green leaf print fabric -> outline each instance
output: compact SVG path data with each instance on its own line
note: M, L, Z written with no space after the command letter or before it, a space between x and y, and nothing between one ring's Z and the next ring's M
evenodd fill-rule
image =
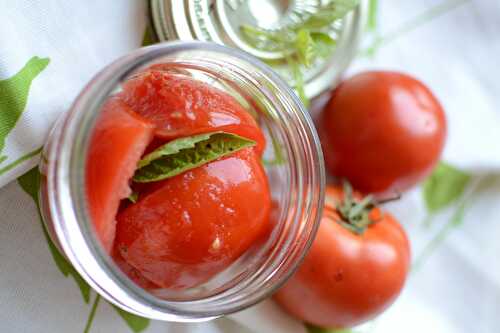
M50 60L47 58L42 58L35 56L30 59L19 72L12 77L7 79L0 80L0 154L5 146L5 140L7 136L13 129L25 108L29 93L30 88L33 81L47 66ZM0 162L0 163L8 157L0 155Z
M49 58L42 58L34 56L26 63L22 69L13 76L7 79L0 80L0 176L4 173L12 169L26 160L35 157L41 149L37 149L22 156L16 160L10 163L5 163L9 156L3 154L7 137L14 128L26 107L26 105L29 95L30 88L34 79L46 68L50 61Z
M6 238L2 238L1 246L11 244L7 251L2 247L0 251L0 266L8 269L0 269L0 318L4 324L1 331L10 332L97 332L108 331L141 333L150 328L150 320L126 312L103 301L95 301L100 298L60 252L51 240L42 221L38 203L40 176L37 167L32 167L38 162L45 138L57 117L70 107L71 103L87 81L101 68L119 56L140 46L145 30L146 12L145 3L130 0L115 4L92 1L79 5L64 4L57 1L22 1L2 3L0 13L0 125L0 187L17 177L17 185L22 192L16 192L12 185L3 188L0 212L4 212L18 202L26 206L15 208L22 210L17 219L0 219L1 232ZM45 281L46 274L31 276L38 269L32 266L24 268L21 276L15 276L17 262L8 264L17 257L15 251L32 247L36 242L23 243L23 232L16 234L18 228L35 227L35 237L46 245L39 251L31 253L30 258L40 258L36 267L43 270L55 268L61 274ZM22 320L25 312L30 312L29 299L46 301L55 307L40 306L46 314L33 321ZM60 285L60 289L78 293L80 297L74 300L73 295L64 302L55 295L55 285ZM94 26L104 33L86 35L83 27ZM116 14L129 19L111 22L109 18ZM101 14L103 18L81 15L88 11ZM18 286L17 281L22 281L25 276L33 283ZM151 332L165 331L165 325L157 325ZM8 296L13 286L17 290L7 304ZM69 23L79 21L80 25L71 27ZM111 42L104 45L100 38L105 38ZM24 220L31 225L15 223ZM57 314L66 311L67 315L62 317ZM17 303L26 305L18 309ZM47 283L52 287L42 288ZM33 204L26 203L27 197ZM20 199L13 199L13 194ZM22 238L17 241L14 236Z
M114 306L113 305L114 308L120 316L127 324L131 330L135 333L139 333L141 332L149 326L150 320L135 315L125 311L118 307Z
M37 167L35 167L22 176L18 178L18 182L22 189L33 199L38 211L38 215L46 241L55 263L63 275L67 277L67 276L71 275L80 289L83 298L86 303L89 303L90 293L90 287L81 277L66 259L64 258L51 240L49 236L42 220L38 200L38 196L40 184L40 174Z

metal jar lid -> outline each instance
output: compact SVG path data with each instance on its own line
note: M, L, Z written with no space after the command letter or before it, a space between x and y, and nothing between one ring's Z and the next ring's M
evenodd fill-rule
M255 48L247 42L240 32L240 26L244 24L272 29L288 23L292 23L303 15L308 15L320 6L325 0L150 0L150 5L153 27L160 41L175 40L197 40L214 42L241 49L267 62L287 80L291 80L290 71L287 67L284 54L280 52L267 52ZM361 0L360 5L352 12L342 19L333 24L331 34L336 37L337 45L331 57L322 61L318 61L315 65L304 71L305 92L308 97L312 98L337 84L342 74L356 53L364 23L368 0Z

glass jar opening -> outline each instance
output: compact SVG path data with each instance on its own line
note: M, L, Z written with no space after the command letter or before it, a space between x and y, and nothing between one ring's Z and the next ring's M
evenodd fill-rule
M321 216L325 178L321 148L310 117L290 88L267 66L240 51L214 44L197 42L176 42L161 44L138 50L118 60L101 71L84 89L66 116L58 124L51 135L45 149L46 162L42 162L41 170L43 174L41 202L44 219L60 248L84 279L105 298L128 311L149 318L173 321L195 321L209 319L243 309L263 299L281 285L297 266L311 243ZM137 286L120 271L102 248L95 234L88 212L85 189L85 166L91 133L104 101L119 90L122 83L153 65L161 65L161 70L205 82L231 95L250 113L256 118L267 139L263 160L273 199L273 229L267 238L251 247L226 269L205 283L189 289L147 291Z

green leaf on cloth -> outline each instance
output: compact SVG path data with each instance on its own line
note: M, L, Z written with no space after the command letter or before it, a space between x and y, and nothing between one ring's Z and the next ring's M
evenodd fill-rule
M416 258L413 264L411 270L413 274L418 271L426 261L434 252L446 239L449 234L456 228L462 225L463 223L467 205L463 201L457 208L450 219L441 229L427 244L422 251Z
M38 212L44 235L48 244L52 256L58 268L62 273L66 277L70 275L73 277L79 288L83 298L86 303L89 303L90 299L90 294L91 288L59 251L53 243L48 234L42 219L38 199L40 184L40 180L41 176L37 166L18 178L18 183L23 190L32 198L36 205ZM123 319L133 332L138 333L148 327L150 321L148 319L128 313L118 308L113 305L113 306L120 316ZM95 313L100 296L98 294L91 312L93 317ZM89 330L92 321L90 321L87 325Z
M14 168L26 161L38 155L39 155L42 150L42 147L39 148L27 153L16 160L0 168L0 175L4 174L4 173L9 171ZM6 156L2 156L1 158L0 156L0 164L7 158Z
M149 46L154 44L158 42L158 41L152 27L150 23L149 22L146 26L146 27L141 45L142 46Z
M114 308L127 324L131 330L135 333L139 333L146 329L149 325L150 324L150 320L146 318L135 315L128 312L114 305L113 306Z
M37 166L18 178L18 183L23 190L32 198L36 205L38 212L40 221L42 225L43 232L53 258L58 268L62 273L63 275L67 277L71 275L77 284L85 302L88 303L90 299L90 286L85 281L59 251L53 243L48 234L42 219L38 200L38 196L40 185L40 178L41 176Z
M100 300L101 300L101 296L98 294L97 294L94 300L94 302L91 308L91 310L88 316L87 320L83 333L89 333L92 327Z
M367 30L372 32L376 31L377 27L378 9L378 0L369 0L368 14L367 25Z
M321 32L311 32L311 37L314 42L315 50L316 54L320 57L326 58L326 57L330 56L336 45L336 40L334 39L328 34Z
M429 178L423 183L423 193L424 199L428 212L432 214L446 207L461 197L466 187L470 180L470 175L444 162L440 162Z
M317 54L314 41L308 29L300 29L297 33L295 41L295 45L297 56L301 64L307 67L311 66Z
M0 80L0 155L5 147L5 141L8 135L14 128L26 106L29 93L32 82L47 66L49 63L49 58L40 58L36 56L31 58L19 72L10 78L2 80ZM0 160L6 160L1 154L0 156Z

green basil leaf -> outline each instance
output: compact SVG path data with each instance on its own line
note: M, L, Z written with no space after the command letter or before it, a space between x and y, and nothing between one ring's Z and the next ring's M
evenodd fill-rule
M175 176L189 170L200 166L235 152L256 145L254 141L233 134L222 132L213 132L177 139L172 141L158 148L154 151L146 155L138 164L138 168L133 176L133 180L137 182L152 182L161 180Z
M271 40L275 37L265 30L260 28L249 25L243 25L239 27L242 34L245 38L247 42L251 44L254 47L267 49L267 46L263 45L268 41Z
M342 18L357 7L360 1L361 0L332 0L327 3L320 8L316 13L308 17L304 22L300 23L301 28L304 28L312 30L316 30L324 28L330 25L337 20Z
M377 29L377 25L378 7L378 0L369 0L368 18L367 21L367 30L373 32Z
M134 192L131 193L127 198L127 199L133 203L136 203L138 199L139 193L134 191Z
M295 45L297 56L301 64L307 67L310 67L317 55L314 41L311 36L309 31L306 29L300 29L297 34L295 41Z
M314 13L306 15L297 23L286 25L278 29L273 30L247 25L240 26L240 30L243 36L250 45L258 49L266 51L277 51L285 53L285 57L293 57L300 64L307 67L311 65L317 56L325 57L330 55L335 45L335 40L321 30L330 26L337 20L342 18L355 8L359 4L359 0L330 0L320 6Z
M336 42L329 34L321 32L312 32L311 35L312 39L313 39L317 55L324 58L330 56L336 45Z
M291 70L294 82L294 88L297 94L303 103L306 107L309 107L310 103L310 101L305 92L305 87L303 75L302 71L299 64L293 59L289 57L287 60L287 63Z
M332 0L323 2L314 13L304 15L297 23L286 25L278 29L263 29L259 27L244 25L240 26L240 30L242 35L251 46L260 50L271 52L281 52L284 54L294 85L295 90L306 107L309 107L309 100L305 93L302 67L310 67L315 61L319 57L325 58L331 56L336 44L335 40L326 33L326 29L330 27L337 20L342 18L358 6L360 0Z
M423 190L424 200L429 213L434 213L444 208L455 201L460 198L470 180L470 175L442 161L436 168L428 179L423 183Z
M130 313L114 305L112 306L127 324L130 329L135 333L139 333L143 331L149 326L150 322L150 320L146 318Z
M249 25L240 25L240 30L245 39L249 44L258 49L269 51L284 51L288 49L293 48L293 43L295 39L296 34L292 31L284 30L269 30Z

